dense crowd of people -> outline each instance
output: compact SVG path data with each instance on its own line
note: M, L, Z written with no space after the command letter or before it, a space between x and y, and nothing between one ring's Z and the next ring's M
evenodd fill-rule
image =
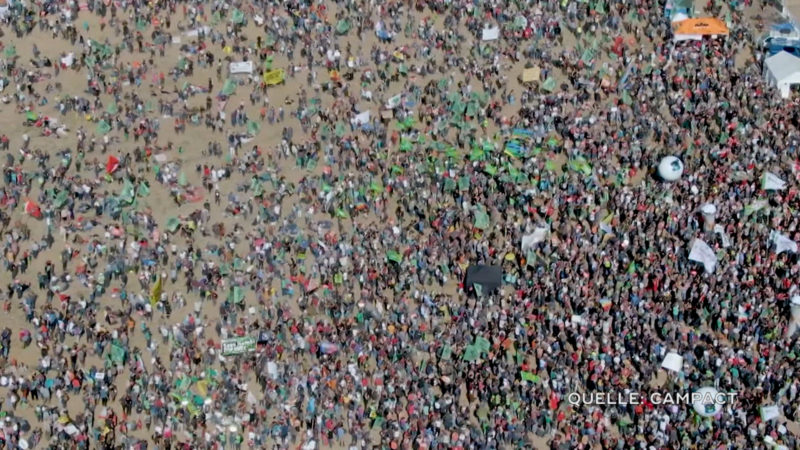
M712 2L694 15L724 18L729 35L675 43L664 3L636 0L492 2L440 1L89 2L9 2L2 28L2 184L3 309L0 440L6 448L559 448L796 448L798 339L789 306L798 292L798 246L777 247L776 236L798 243L798 100L780 98L763 77L752 10L770 11L774 2ZM687 404L571 404L566 397L575 392L686 392L709 386L739 395L709 417ZM503 269L496 289L468 282L474 267ZM669 183L655 170L664 156L679 157L683 174ZM702 264L689 255L698 241L710 248L715 264ZM224 344L248 336L258 344L232 355ZM683 357L679 371L661 367L668 353ZM250 73L228 73L236 62L252 62ZM717 207L713 221L699 212L708 203ZM779 180L766 187L765 173Z

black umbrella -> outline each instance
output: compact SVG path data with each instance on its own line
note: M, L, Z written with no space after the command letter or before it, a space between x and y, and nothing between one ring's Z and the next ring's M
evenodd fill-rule
M475 285L479 285L481 294L487 295L498 288L499 288L502 283L503 271L500 266L478 265L468 267L465 279L465 285L468 290Z

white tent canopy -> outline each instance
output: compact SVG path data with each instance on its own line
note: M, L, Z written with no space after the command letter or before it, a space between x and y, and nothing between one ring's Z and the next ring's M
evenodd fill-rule
M764 75L769 83L777 88L783 98L788 98L790 95L791 86L800 84L800 59L785 51L781 51L765 60L764 69Z

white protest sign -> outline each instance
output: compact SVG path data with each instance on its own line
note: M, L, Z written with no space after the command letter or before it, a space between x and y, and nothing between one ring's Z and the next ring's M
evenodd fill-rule
M677 353L673 352L669 352L665 357L662 362L661 367L668 370L676 372L680 372L682 369L683 361L683 357Z
M770 406L765 406L761 408L761 417L764 422L766 422L776 418L780 418L781 414L780 410L777 405L772 405Z
M252 74L254 66L252 61L244 61L242 62L231 62L229 65L229 72L234 75L239 74Z
M484 28L482 34L482 40L484 41L497 40L499 37L500 31L499 27L495 26L495 27L488 28Z

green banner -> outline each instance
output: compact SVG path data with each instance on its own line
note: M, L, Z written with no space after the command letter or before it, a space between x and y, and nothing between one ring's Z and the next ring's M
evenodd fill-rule
M222 354L225 356L242 354L256 351L256 339L249 336L236 338L226 339L221 341L222 349Z

